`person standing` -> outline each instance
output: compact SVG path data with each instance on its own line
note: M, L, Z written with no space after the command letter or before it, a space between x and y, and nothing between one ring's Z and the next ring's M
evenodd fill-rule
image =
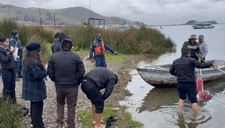
M15 49L11 49L11 51L10 52L8 48L9 46L9 39L5 37L1 36L3 37L0 37L0 59L2 76L3 86L3 96L5 100L8 98L14 102L12 103L16 103L15 85L15 77L16 75L15 70L16 64L14 59L13 54L15 51Z
M44 101L47 97L46 90L45 78L46 80L47 73L44 67L44 65L40 58L41 46L39 42L32 42L25 47L26 48L25 55L23 61L23 79L22 98L25 100L30 101L31 120L31 124L35 127L33 128L44 128L44 124L42 120L43 106L43 99Z
M198 43L196 42L197 38L195 34L192 34L189 39L189 41L184 42L183 47L182 45L182 49L185 48L189 48L191 51L191 58L195 58L197 61L199 56L201 59L201 51L200 51Z
M59 32L55 34L55 41L52 46L52 52L53 54L62 50L61 46L62 48L61 43L59 40L59 37L60 33Z
M89 100L91 100L92 104L93 122L94 125L95 123L95 128L105 128L105 125L101 124L103 109L104 111L104 102L111 94L115 85L117 84L118 80L118 78L116 74L114 74L109 70L103 67L98 67L86 74L81 86L82 91L85 93ZM105 91L103 95L102 94L99 90L104 89L105 87Z
M9 41L9 49L14 48L17 50L14 52L14 57L16 64L16 75L18 78L22 78L22 73L21 75L22 70L22 66L20 65L22 65L23 49L21 42L19 38L19 32L17 30L13 30L11 33L11 37L12 36Z
M195 73L195 68L208 68L212 66L214 67L218 67L212 63L202 63L193 58L191 58L191 50L188 48L182 48L182 56L179 58L173 61L172 65L170 69L170 73L175 76L177 77L177 83L179 98L180 98L178 104L179 114L182 114L182 110L184 101L186 99L186 95L187 95L189 100L192 104L192 108L193 108L195 114L197 115L199 114L197 100L196 81Z
M57 126L58 128L62 128L64 123L64 111L65 99L67 104L68 109L67 122L68 128L75 128L75 113L76 113L75 109L77 101L78 91L78 87L83 80L84 74L85 74L85 70L84 65L80 57L75 53L71 51L72 47L72 42L71 40L67 38L63 38L61 42L62 42L62 51L60 51L52 55L48 64L48 73L51 80L55 82L56 91L57 97L57 115L58 117L56 123L57 121Z
M105 58L105 50L107 50L111 52L111 53L116 55L118 53L115 51L107 45L102 41L101 34L97 34L96 37L95 41L92 43L90 53L90 60L91 58L93 63L95 60L96 67L104 67L106 68L107 66ZM93 55L93 51L94 53L94 58Z
M199 46L202 56L202 62L206 61L205 60L205 58L208 53L208 46L206 42L204 40L204 36L203 35L199 35Z

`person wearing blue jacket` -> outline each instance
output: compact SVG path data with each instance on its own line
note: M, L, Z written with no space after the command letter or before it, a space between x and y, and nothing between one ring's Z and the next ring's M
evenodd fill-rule
M31 120L31 124L32 124L34 128L44 128L44 124L42 120L43 106L43 99L44 101L47 97L45 80L47 75L47 72L40 58L40 56L41 46L39 42L32 42L25 47L26 49L24 58L23 63L23 80L22 95L22 99L29 101L30 101Z
M95 60L96 67L104 67L106 68L107 66L105 58L105 50L107 50L111 52L111 53L116 55L118 53L112 49L112 48L107 45L102 41L101 34L97 34L96 37L95 41L92 43L90 53L90 60L91 58L93 63ZM94 52L94 57L93 55Z
M14 57L16 64L16 76L20 78L22 78L22 73L21 75L22 69L22 64L23 52L23 48L21 42L19 38L19 32L17 30L13 30L11 33L12 36L9 41L9 48L10 50L12 46L13 47L19 50L14 53L15 54L17 55L13 55L15 56ZM16 59L15 57L16 56Z

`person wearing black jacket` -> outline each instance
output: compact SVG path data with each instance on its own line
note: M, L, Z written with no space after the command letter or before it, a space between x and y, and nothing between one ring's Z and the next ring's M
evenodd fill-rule
M14 59L13 54L15 51L15 49L11 49L11 51L10 52L8 48L9 46L9 39L5 37L1 36L3 37L0 37L0 61L2 69L1 68L2 73L3 87L3 95L4 99L8 98L14 102L12 103L16 103L15 85L15 77L16 75L15 70L16 64Z
M188 48L182 48L182 56L179 58L173 61L172 65L170 69L170 73L175 76L177 77L177 81L179 98L180 98L178 104L179 113L182 114L182 110L184 101L186 99L186 95L187 95L189 100L192 104L192 107L196 115L198 115L199 111L198 110L197 97L196 84L195 69L196 68L208 68L212 66L215 67L217 66L212 63L202 63L193 58L191 58L191 50Z
M104 102L111 94L113 90L115 84L117 84L118 80L118 78L116 74L114 74L109 70L103 67L97 67L94 69L86 74L81 86L83 92L87 95L88 99L90 99L92 103L93 120L93 124L95 124L95 128L102 128L106 126L102 124L101 123L102 118L102 114L104 107ZM99 90L104 89L105 87L105 91L103 95L102 94Z
M189 48L191 51L191 58L195 58L197 61L199 56L201 60L201 53L198 43L196 42L197 38L195 34L192 34L189 39L188 41L184 42L183 46L181 47L184 48Z
M62 51L60 51L52 55L48 64L48 73L51 80L55 82L57 97L57 117L58 115L57 122L57 127L63 127L64 121L63 123L64 117L64 111L65 99L68 107L68 111L67 122L68 128L75 128L75 120L74 122L75 116L75 109L77 100L78 92L78 87L83 80L85 72L84 64L78 54L75 53L71 51L72 46L72 42L71 40L67 38L63 38L61 42L62 42Z
M55 40L52 46L52 52L53 54L62 50L61 42L59 40L60 33L56 33L55 36Z

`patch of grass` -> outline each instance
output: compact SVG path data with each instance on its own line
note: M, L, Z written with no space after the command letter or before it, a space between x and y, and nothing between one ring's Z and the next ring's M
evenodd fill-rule
M83 128L94 128L94 125L92 123L93 119L93 115L91 111L87 110L82 110L80 111L79 111L77 115L80 119L83 125ZM114 117L115 116L115 112L114 112L113 108L109 107L105 107L107 108L104 108L103 114L103 118L102 118L104 122L102 123L105 124L106 124L108 118L112 116Z
M108 53L105 55L107 61L111 61L117 63L117 64L121 64L127 59L129 59L133 56L131 55L127 55L121 54L115 55L110 53L110 52L106 52Z
M17 105L12 104L7 102L1 97L0 98L0 128L20 128L22 127L22 123L20 122L23 122L24 118L21 107Z
M80 119L83 125L83 128L94 128L94 125L92 124L93 118L92 112L88 110L83 110L79 111L77 115ZM124 115L124 120L130 124L132 128L141 128L143 125L140 123L136 121L133 121L132 118L131 114L125 112L127 108L126 106L123 106L122 109L125 114ZM115 112L113 108L109 107L105 107L103 114L103 122L104 120L103 124L106 124L108 118L112 116L113 117L115 117ZM113 125L118 126L122 126L122 122L120 120L116 122L113 122Z

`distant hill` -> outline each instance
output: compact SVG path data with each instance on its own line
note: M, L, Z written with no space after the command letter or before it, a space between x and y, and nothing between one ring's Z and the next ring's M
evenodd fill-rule
M189 20L189 21L184 24L186 25L194 25L194 23L198 20ZM205 22L213 24L219 24L215 21L203 21Z
M104 16L94 12L82 7L73 7L61 9L53 9L31 8L24 8L11 5L8 5L0 4L0 18L3 19L4 17L13 18L17 21L23 21L38 24L39 24L41 20L41 24L54 24L54 20L55 18L55 23L59 25L78 25L82 23L83 22L88 23L88 18L96 18L105 19L105 24L109 25L116 24L121 24L125 22L125 23L129 25L134 25L136 22L138 27L140 23L142 25L145 23L141 23L137 21L133 22L133 21L117 17L110 17ZM98 25L100 21L95 21L95 24ZM101 25L104 22L100 22ZM39 13L40 11L40 15L39 17ZM90 23L93 24L93 22Z

